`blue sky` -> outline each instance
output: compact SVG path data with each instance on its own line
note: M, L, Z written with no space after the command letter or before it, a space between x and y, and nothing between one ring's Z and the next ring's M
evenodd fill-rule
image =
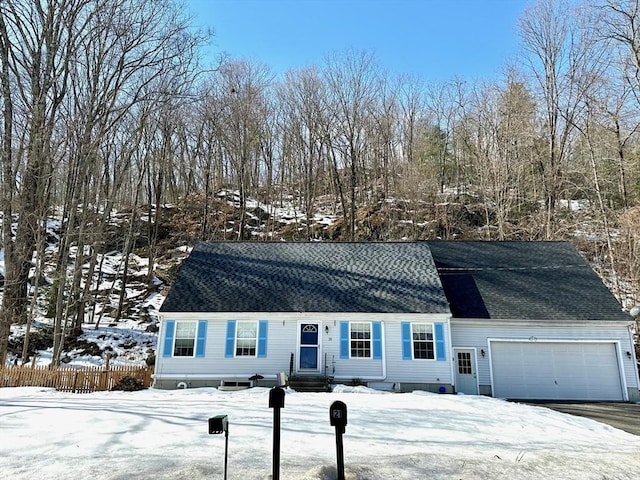
M507 62L516 56L518 49L517 21L530 0L184 0L196 26L214 29L213 43L208 49L212 58L223 51L233 58L253 59L266 64L277 74L313 64L321 66L328 54L352 49L373 52L382 67L393 74L409 73L418 75L426 80L444 81L456 77L469 80L498 78Z

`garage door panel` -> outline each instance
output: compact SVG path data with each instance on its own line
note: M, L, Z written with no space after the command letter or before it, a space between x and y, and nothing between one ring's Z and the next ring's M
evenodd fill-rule
M623 391L615 343L541 342L509 342L491 341L491 360L494 396L501 398L567 400L623 400Z

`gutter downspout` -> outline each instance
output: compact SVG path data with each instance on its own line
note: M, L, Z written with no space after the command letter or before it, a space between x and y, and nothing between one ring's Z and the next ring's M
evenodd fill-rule
M156 383L156 379L161 376L160 373L160 358L162 354L162 346L161 339L163 335L164 319L164 315L159 313L158 317L159 321L158 328L157 342L156 346L154 372L152 376L153 380L152 383L151 388L155 388Z
M385 381L387 377L386 350L385 322L381 322L381 345L382 357L381 361L382 365L382 369L381 376L358 376L357 378L367 381ZM334 376L334 379L347 380L354 377L352 376Z
M451 359L450 364L450 371L451 385L453 389L452 393L456 393L456 384L455 367L456 361L454 355L454 351L452 343L452 334L451 317L447 318L448 334L449 341L447 346L449 350ZM476 377L478 376L477 371L478 367L477 363L477 354L475 361L476 367ZM478 381L477 377L476 379L477 383ZM478 385L478 391L479 389L479 383Z
M634 371L636 383L636 388L638 391L638 398L635 399L636 402L640 401L640 377L638 359L636 358L635 347L632 328L633 328L634 324L630 324L627 326L628 330L631 349L631 358L633 362L634 367ZM640 332L637 333L640 335Z

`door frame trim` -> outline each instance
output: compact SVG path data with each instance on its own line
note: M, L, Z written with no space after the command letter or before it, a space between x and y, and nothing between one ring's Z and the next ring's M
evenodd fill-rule
M297 359L295 363L295 373L320 373L322 369L321 361L322 357L322 323L320 320L316 321L303 321L301 320L297 322L297 342L296 355ZM302 345L301 340L302 332L300 327L304 324L316 324L318 329L317 352L317 369L300 369L300 354Z
M478 358L477 351L478 351L476 347L453 347L454 359L453 365L454 371L454 377L455 381L456 393L458 393L458 361L457 353L462 350L467 351L471 351L473 356L473 364L475 377L476 389L476 394L471 394L465 393L468 395L479 395L480 393L479 383L478 366Z

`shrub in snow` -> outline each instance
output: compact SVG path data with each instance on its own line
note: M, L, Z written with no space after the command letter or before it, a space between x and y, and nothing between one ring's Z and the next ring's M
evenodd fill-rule
M143 383L143 382L133 377L129 376L125 376L114 385L111 391L136 391L143 390L146 388Z

